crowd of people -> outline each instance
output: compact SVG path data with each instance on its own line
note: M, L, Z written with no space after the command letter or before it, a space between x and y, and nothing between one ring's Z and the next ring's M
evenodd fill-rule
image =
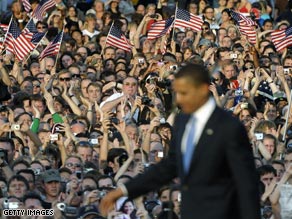
M292 84L292 50L288 47L278 52L271 40L271 34L275 29L284 30L292 25L292 0L284 3L288 5L284 11L276 7L274 0L221 0L217 1L191 0L183 7L191 13L201 17L204 22L200 31L196 32L187 28L175 28L170 33L155 40L147 40L147 33L153 23L174 16L176 1L98 0L92 1L56 0L56 7L46 13L44 20L36 22L37 32L48 32L36 49L22 61L17 60L12 53L6 52L4 47L0 57L0 202L0 209L54 209L54 216L45 216L36 218L102 218L98 211L100 201L106 193L142 173L166 157L171 146L172 128L175 116L181 109L175 105L175 96L172 85L176 72L188 63L203 64L209 71L212 79L209 88L217 105L239 119L245 127L249 137L259 177L259 186L261 193L261 210L263 218L291 218L292 212L292 119L289 107ZM181 198L179 180L174 180L171 184L140 198L132 200L125 197L118 200L114 211L110 213L109 218L180 218ZM14 1L2 8L0 24L9 24L11 15L22 30L30 18L30 12L25 12L21 1ZM256 20L257 43L253 46L246 35L241 34L239 27L230 14L230 8ZM107 44L107 37L113 21L133 45L131 52ZM64 34L59 54L39 61L38 57L47 44L63 29ZM32 12L39 0L30 0Z

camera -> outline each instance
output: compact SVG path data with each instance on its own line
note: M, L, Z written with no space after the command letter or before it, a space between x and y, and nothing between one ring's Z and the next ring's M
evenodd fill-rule
M172 71L176 71L178 68L178 66L176 65L172 65L168 68Z
M152 104L151 105L152 100L147 96L142 96L141 101L142 104L147 106L151 106Z
M157 14L153 14L149 16L150 18L157 19L158 18Z
M231 59L236 59L237 58L237 54L235 53L231 53L230 56Z
M58 139L58 134L50 134L50 140L53 141L57 141Z
M95 145L99 144L99 142L97 138L95 139L89 139L89 143L93 145Z
M109 135L108 138L109 141L113 142L115 140L113 139L118 139L119 142L123 141L121 134L116 130L111 128L110 127L110 131L108 135Z
M289 74L290 73L290 69L289 68L285 68L283 69L284 73L285 74Z
M41 174L41 170L38 168L34 169L32 169L35 175L35 176L39 176Z
M153 77L148 79L147 78L146 83L151 84L156 84L157 78Z
M64 213L65 216L69 215L72 216L77 216L78 213L78 209L75 207L68 206L64 203L59 203L58 202L57 207L60 211Z
M3 208L6 209L17 209L19 207L19 203L17 202L9 202L9 199L4 199L3 204Z
M97 198L101 198L100 199L104 197L106 195L106 191L102 190L103 191L99 191L97 195Z
M160 151L157 153L157 157L162 158L164 157L164 155L162 151Z
M243 90L239 89L238 89L236 90L235 91L235 96L242 96L243 94Z
M139 64L144 64L144 58L139 58L138 61Z
M263 133L255 133L256 140L263 140Z
M8 208L11 209L18 209L19 205L19 202L9 202L8 204Z
M161 88L166 88L171 86L171 81L168 79L164 79L160 81L158 80L156 83L156 85Z
M160 118L160 122L159 120L160 124L165 124L166 122L165 118Z
M113 117L111 118L110 119L110 123L118 125L120 122L118 118L114 117Z
M12 132L13 131L17 131L20 130L20 125L18 124L12 124L11 127Z

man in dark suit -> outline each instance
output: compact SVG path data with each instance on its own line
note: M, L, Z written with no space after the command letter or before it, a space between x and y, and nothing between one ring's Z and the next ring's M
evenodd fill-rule
M100 208L102 214L106 215L108 211L112 208L115 200L124 195L134 198L160 187L176 177L180 177L182 194L181 219L192 219L196 218L205 219L260 219L258 183L258 178L256 173L251 149L245 129L239 121L223 110L217 107L212 97L210 97L209 86L210 80L208 72L202 65L190 64L181 69L175 76L175 80L173 85L176 96L176 100L182 111L176 118L174 125L174 135L170 149L169 154L166 158L143 174L119 188L109 193L102 201Z

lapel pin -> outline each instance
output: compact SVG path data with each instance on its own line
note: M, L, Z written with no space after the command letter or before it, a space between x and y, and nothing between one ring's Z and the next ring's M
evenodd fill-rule
M206 131L207 135L213 135L214 131L211 129L207 129Z

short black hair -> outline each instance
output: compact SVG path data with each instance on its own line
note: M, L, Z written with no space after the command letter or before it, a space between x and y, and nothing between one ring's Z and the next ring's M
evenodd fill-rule
M108 151L107 162L114 162L114 159L117 157L121 156L123 154L127 154L127 151L125 149L121 148L113 148Z
M186 78L190 79L191 82L196 85L209 84L210 84L210 75L208 70L203 65L195 64L186 64L188 65L184 66L175 74L175 78L177 79L182 78Z
M0 137L0 142L5 142L10 144L11 146L12 151L16 150L15 149L15 146L13 140L9 138L4 137Z
M269 165L262 165L261 167L257 168L257 173L258 171L259 176L262 176L269 173L273 173L275 177L277 175L276 171L273 166Z
M20 175L22 173L27 174L31 174L33 177L34 182L35 180L35 174L33 170L31 169L22 169L18 171L17 172L17 176L19 174Z
M102 189L103 188L99 187L99 181L105 179L110 179L112 182L113 186L115 186L115 182L113 178L111 176L107 175L102 175L98 177L97 181L97 185L98 189Z
M26 200L29 199L36 199L40 201L42 204L42 200L40 195L35 192L29 191L31 192L26 193L24 196L22 201L23 201L24 204Z
M8 184L8 190L9 190L11 182L16 180L19 181L23 182L25 185L28 191L29 187L29 184L25 177L24 177L21 175L14 175L9 179Z

